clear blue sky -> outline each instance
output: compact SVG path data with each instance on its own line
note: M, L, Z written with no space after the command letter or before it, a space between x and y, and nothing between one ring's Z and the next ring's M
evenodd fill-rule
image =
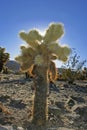
M12 59L20 53L20 49L19 47L23 42L18 36L19 31L23 30L27 31L30 29L34 28L38 28L42 30L48 27L49 23L54 22L61 22L64 24L65 30L65 34L61 41L62 45L64 43L68 44L71 48L76 48L78 55L82 56L81 57L81 59L87 59L87 0L0 0L0 46L6 48L6 51L10 53L10 58Z

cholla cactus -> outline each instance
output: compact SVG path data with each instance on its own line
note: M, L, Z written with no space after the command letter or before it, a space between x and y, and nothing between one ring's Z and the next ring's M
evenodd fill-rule
M35 76L35 81L36 89L34 101L33 118L33 123L39 125L45 124L46 123L48 110L47 105L47 92L49 83L48 76L49 71L51 74L51 80L55 80L57 74L56 69L55 63L52 61L58 59L64 61L64 63L67 59L69 54L70 54L71 50L68 46L62 46L56 41L60 38L61 38L64 33L64 28L62 24L60 23L52 23L54 24L50 24L49 28L47 29L45 34L44 36L40 35L40 33L36 30L32 30L28 33L22 32L19 33L20 36L26 43L27 41L28 47L21 46L21 55L16 58L17 61L21 63L21 68L23 71L27 71L32 69L32 72Z
M55 23L52 24L51 23L49 27L46 31L46 33L43 39L45 40L43 41L47 44L51 44L49 43L54 42L60 38L61 38L61 37L64 33L64 31L63 24L59 23L53 24Z
M5 53L5 48L0 47L0 73L2 71L4 64L8 61L9 57L9 53Z
M37 55L35 58L35 64L39 66L43 65L44 63L43 57L41 55Z
M20 37L28 43L31 47L36 48L39 44L39 42L37 42L42 40L42 37L37 30L32 30L28 33L26 33L22 31L21 33L20 31Z

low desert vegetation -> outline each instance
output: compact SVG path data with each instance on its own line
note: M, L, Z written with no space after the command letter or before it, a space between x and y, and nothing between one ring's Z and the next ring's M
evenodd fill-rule
M62 79L63 79L67 81L69 82L67 83L72 83L76 80L82 80L86 78L86 68L84 68L84 66L87 61L86 60L80 61L80 56L77 55L79 54L77 54L75 49L73 50L72 48L72 52L68 60L62 67L63 71L62 72L62 77L61 75Z

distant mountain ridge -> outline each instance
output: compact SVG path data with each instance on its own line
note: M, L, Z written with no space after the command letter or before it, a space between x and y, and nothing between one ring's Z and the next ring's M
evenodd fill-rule
M9 60L6 64L6 65L8 68L9 69L15 72L18 72L20 69L20 64L14 60ZM63 68L57 68L59 73L62 73Z
M8 68L9 69L15 72L19 71L20 69L20 64L17 62L13 60L9 60L6 64L6 65Z

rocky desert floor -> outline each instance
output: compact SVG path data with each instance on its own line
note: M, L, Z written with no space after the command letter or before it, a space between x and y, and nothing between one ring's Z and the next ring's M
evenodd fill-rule
M54 84L50 84L49 89L50 87L50 93L48 96L48 101L49 115L49 119L47 125L47 130L87 130L87 81L76 81L73 85L68 83L64 81L55 81L55 86ZM0 80L0 126L12 126L20 129L28 127L30 121L32 117L32 110L34 94L33 85L33 81L29 79L27 80L26 80L24 75L10 74L1 74L0 77L1 77Z

